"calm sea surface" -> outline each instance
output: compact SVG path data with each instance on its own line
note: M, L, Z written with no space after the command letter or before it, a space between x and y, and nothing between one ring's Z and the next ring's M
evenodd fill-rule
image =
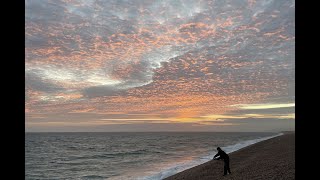
M219 146L227 152L231 152L246 146L279 134L280 133L222 133L218 132L210 133L170 133L157 133L26 133L25 146L25 176L27 180L40 179L108 179L112 180L119 179L141 179L149 180L162 179L176 173L199 164L209 161L216 152L216 147Z

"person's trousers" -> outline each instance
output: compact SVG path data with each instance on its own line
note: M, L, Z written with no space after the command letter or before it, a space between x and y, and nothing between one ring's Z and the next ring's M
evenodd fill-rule
M231 173L230 169L229 160L224 160L224 175L227 175L227 172Z

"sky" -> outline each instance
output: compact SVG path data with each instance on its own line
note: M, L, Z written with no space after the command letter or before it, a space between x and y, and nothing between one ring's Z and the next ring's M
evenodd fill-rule
M25 0L25 131L29 132L104 131L108 132L125 131L279 131L294 130L295 124L295 0L123 0Z

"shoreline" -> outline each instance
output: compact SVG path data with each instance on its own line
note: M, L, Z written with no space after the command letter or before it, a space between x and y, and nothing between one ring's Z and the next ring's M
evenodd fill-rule
M189 162L184 163L171 165L166 168L159 171L158 172L151 175L143 176L142 176L138 178L142 180L147 179L164 179L179 173L183 171L187 170L205 163L211 160L213 156L218 152L214 151L207 154L206 154ZM273 132L276 134L268 136L252 139L239 142L238 143L220 147L225 150L228 154L239 150L252 145L266 140L269 139L280 136L284 134L284 132Z
M217 161L211 160L202 164L195 166L163 179L166 180L181 180L208 179L280 179L295 179L295 131L284 131L272 137L249 145L228 153L230 157L230 166L232 174L223 177L223 161Z

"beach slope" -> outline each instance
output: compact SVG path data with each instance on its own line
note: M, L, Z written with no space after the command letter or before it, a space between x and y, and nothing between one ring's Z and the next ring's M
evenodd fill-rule
M232 174L223 177L223 161L212 160L208 162L186 170L165 179L166 180L204 180L225 179L236 180L269 179L277 179L288 180L295 179L295 132L288 132L283 135L273 138L251 145L229 154L230 158L230 166Z

